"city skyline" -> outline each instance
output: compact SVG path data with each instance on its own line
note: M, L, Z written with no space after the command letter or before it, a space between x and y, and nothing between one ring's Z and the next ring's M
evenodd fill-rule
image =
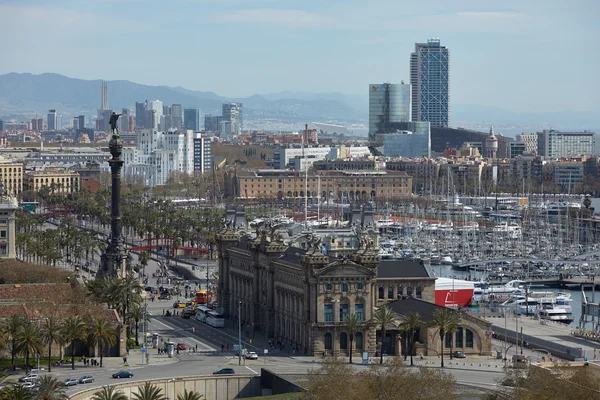
M600 82L586 77L593 76L600 57L590 50L599 29L593 18L600 6L593 1L579 1L576 6L565 6L556 1L503 2L501 6L482 5L479 1L430 2L431 7L380 0L373 6L357 1L304 2L299 9L297 3L283 0L247 1L181 0L176 8L164 2L141 8L142 2L105 0L78 4L64 0L48 4L36 0L4 2L0 7L10 31L29 33L0 38L0 45L11 57L0 68L0 72L54 72L83 79L128 80L145 84L178 86L236 97L285 91L333 92L364 95L364 88L371 82L398 83L409 80L409 60L415 44L437 36L452 50L452 103L484 105L528 112L564 110L597 111L596 93L600 90ZM151 55L165 46L185 56L184 62L157 59ZM202 41L203 51L194 54L183 51L200 37L216 39ZM41 50L44 62L33 64L25 57L33 48ZM220 62L200 62L207 53ZM77 61L61 55L72 52L79 54ZM128 34L127 45L121 45L123 34ZM40 37L53 46L41 46ZM119 13L114 13L114 4L118 4Z

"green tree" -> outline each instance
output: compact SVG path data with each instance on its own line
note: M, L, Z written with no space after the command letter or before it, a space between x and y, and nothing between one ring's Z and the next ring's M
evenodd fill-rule
M346 317L344 324L349 336L350 347L349 348L349 363L352 364L353 349L353 345L356 333L364 330L367 326L366 322L361 319L357 314L353 313Z
M41 331L43 339L47 343L48 347L48 371L51 372L52 345L55 343L63 344L62 343L61 321L57 318L55 316L51 316L44 320Z
M128 398L123 392L119 391L113 386L103 386L101 390L95 392L91 399L92 400L128 400Z
M18 331L15 342L16 348L19 354L25 354L25 359L26 371L29 372L29 357L33 354L41 354L43 350L42 341L42 337L36 323L26 320Z
M167 400L166 396L162 394L162 389L154 385L147 381L142 387L138 387L138 392L132 394L132 398L136 400Z
M410 356L410 361L411 367L413 364L413 355L414 335L416 330L424 325L419 313L414 312L410 312L401 316L402 322L398 325L404 332L406 336L407 344L407 351Z
M189 392L185 389L183 394L178 394L177 396L177 400L199 400L203 398L204 396L198 393L193 391L189 391Z
M32 400L32 396L30 390L21 385L6 385L0 392L0 400Z
M440 339L441 357L441 367L444 368L444 342L445 334L453 331L457 329L458 325L458 319L456 314L453 310L446 308L441 308L434 311L432 315L432 319L429 324L429 326L437 330Z
M92 321L88 326L89 331L87 341L88 345L97 346L99 358L100 358L100 367L103 367L103 354L105 349L113 347L117 341L117 334L114 326L103 319L98 319Z
M25 321L24 318L17 315L12 315L7 321L5 327L5 331L10 341L11 345L11 363L13 371L16 370L15 358L18 353L16 343L18 334Z
M134 321L135 331L135 338L136 346L139 346L139 341L138 337L139 325L140 322L144 323L146 322L150 322L150 318L148 314L145 310L143 306L139 304L133 304L130 310L128 315L129 319Z
M380 359L380 364L383 364L383 356L384 344L386 332L387 327L391 327L398 318L397 314L386 306L383 305L377 309L374 314L373 321L375 325L381 328L381 336Z
M72 369L75 370L75 342L78 340L85 340L87 336L87 325L83 319L79 316L69 316L63 323L61 327L62 336L65 344L70 342L71 348L71 357Z
M36 395L36 400L64 400L68 399L66 392L66 388L55 378L49 375L43 375L38 382L38 387Z

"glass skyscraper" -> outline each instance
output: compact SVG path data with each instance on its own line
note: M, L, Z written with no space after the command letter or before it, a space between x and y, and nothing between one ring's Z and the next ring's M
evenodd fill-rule
M431 157L431 145L430 122L417 122L406 122L396 124L399 129L398 133L390 133L383 135L383 154L387 157Z
M432 127L448 127L449 117L449 51L445 46L441 46L439 38L433 38L424 43L415 43L415 52L411 53L410 64L410 81L412 88L412 121L429 121Z
M398 129L393 124L400 122L407 122L411 120L411 85L402 83L398 84L382 83L384 84L369 84L369 138L370 142L381 142L377 138L377 134L385 134L394 132Z
M197 108L185 108L184 111L184 129L188 130L199 131L201 130L200 123L201 118L200 117L200 110Z

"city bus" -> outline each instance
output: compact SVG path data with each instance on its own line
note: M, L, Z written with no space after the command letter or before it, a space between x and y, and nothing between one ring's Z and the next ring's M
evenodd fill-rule
M215 311L209 311L206 318L206 323L210 326L218 328L223 328L225 325L225 320L223 314L219 313Z
M205 289L196 292L195 300L197 304L206 304L211 301L212 301L212 293L208 291Z
M212 310L207 307L202 305L200 305L196 307L196 320L200 321L201 322L206 323L207 314Z

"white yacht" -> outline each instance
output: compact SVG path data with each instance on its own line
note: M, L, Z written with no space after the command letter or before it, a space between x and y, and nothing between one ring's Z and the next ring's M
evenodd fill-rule
M547 320L569 324L574 320L573 316L567 313L565 309L554 306L550 306L548 307L542 308L538 310L538 314L539 318L543 320Z
M522 234L522 230L520 225L514 222L503 222L494 226L493 231L494 233L498 233L505 234L509 237L513 239L519 238Z
M519 315L533 315L538 314L540 310L556 308L564 310L565 315L572 316L572 308L571 304L573 301L569 293L555 292L530 292L527 297L522 294L513 295L500 306L503 307Z
M479 297L484 300L505 300L512 296L524 293L524 281L518 280L513 280L503 285L490 285L486 283L475 283L474 295Z

